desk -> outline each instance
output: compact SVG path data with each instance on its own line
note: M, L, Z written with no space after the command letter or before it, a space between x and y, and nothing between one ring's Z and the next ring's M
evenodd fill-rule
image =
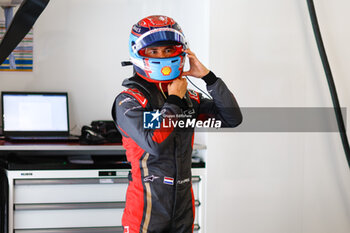
M1 142L0 149L1 168L0 175L1 204L0 219L0 233L98 233L123 232L121 225L121 218L125 202L125 194L128 183L128 174L130 167L125 158L125 149L120 145L103 145L53 144L17 144ZM203 163L193 164L192 175L194 193L196 201L196 213L195 228L198 233L204 233L204 209L206 172ZM203 145L194 145L194 151L205 149Z

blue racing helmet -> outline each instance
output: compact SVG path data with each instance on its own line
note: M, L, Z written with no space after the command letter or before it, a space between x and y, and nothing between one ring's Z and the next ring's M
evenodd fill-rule
M145 18L139 21L137 24L133 25L129 41L129 50L131 58L130 58L136 72L140 76L150 82L161 82L165 83L173 80L180 76L183 70L186 54L182 51L188 48L186 40L179 25L170 17L158 15L154 15ZM166 46L171 45L175 46L176 50L171 57L161 58L155 58L147 57L144 52L146 47L161 46Z

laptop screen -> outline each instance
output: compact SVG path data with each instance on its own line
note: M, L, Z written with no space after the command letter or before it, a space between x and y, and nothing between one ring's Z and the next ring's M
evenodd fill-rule
M67 93L40 93L10 92L2 92L3 131L5 135L18 135L22 136L29 135L65 135L69 134L68 105L68 97Z

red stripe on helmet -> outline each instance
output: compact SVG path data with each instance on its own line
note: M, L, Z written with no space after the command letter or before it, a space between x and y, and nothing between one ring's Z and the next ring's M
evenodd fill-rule
M163 83L169 83L173 81L175 79L162 81L152 79L145 76L137 72L138 75L142 78L149 82L154 83L160 83L158 82Z
M131 33L136 36L139 37L142 35L135 32L132 30Z
M175 24L175 21L171 18L166 16L158 15L154 15L145 18L139 21L138 24L143 27L150 27L148 28L155 27L163 27Z

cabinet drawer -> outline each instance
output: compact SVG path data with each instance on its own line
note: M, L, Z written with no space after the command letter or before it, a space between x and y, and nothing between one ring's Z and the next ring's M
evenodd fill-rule
M195 215L194 224L198 225L198 224L199 220L198 222L199 217L198 219L199 212L199 208L197 206L195 209Z
M124 201L128 183L101 183L99 184L49 184L45 185L29 184L22 184L14 186L14 204L25 203L46 203L69 202L101 202Z
M69 228L50 228L44 229L46 228L38 229L17 229L12 233L123 233L124 231L122 226L119 226L115 227L89 227Z
M121 220L123 212L123 209L84 209L80 210L24 210L14 211L14 229L25 229L48 228L60 228L83 227L91 227L114 226L121 226Z
M16 180L14 188L14 203L45 203L68 202L97 202L124 201L128 183L124 181L122 182L113 182L114 179L69 179L63 180L57 179L55 180ZM199 192L200 184L197 176L193 181L193 190L196 201L199 199Z

